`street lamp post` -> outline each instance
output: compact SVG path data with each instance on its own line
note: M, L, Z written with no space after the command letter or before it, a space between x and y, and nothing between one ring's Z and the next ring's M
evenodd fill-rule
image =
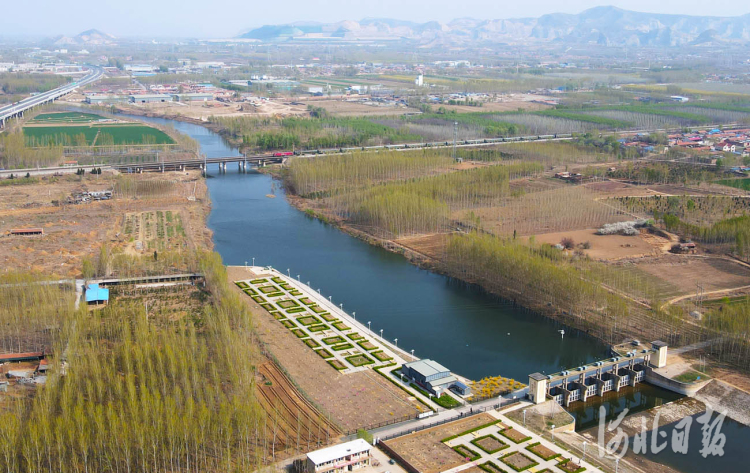
M340 305L340 308L343 312L343 303L338 304Z
M255 266L255 257L253 257L252 260L252 265Z
M298 273L297 277L298 281L302 282L300 280L300 275Z
M587 443L585 440L583 443L583 455L581 461L583 462L585 460L586 448Z
M381 339L382 340L384 341L383 336L383 329L380 329L380 333Z
M523 422L525 428L526 426L526 409L524 409L523 412Z
M371 334L372 333L371 328L371 321L369 321L367 322L368 326L368 330Z
M247 271L247 263L249 262L245 261L245 268Z
M291 277L290 273L290 269L288 267L287 272L289 277Z
M356 322L356 312L354 311L353 310L352 315L353 317Z
M398 338L395 338L394 341L394 343L397 349L397 346Z
M413 361L415 359L414 352L416 350L412 349L411 352L412 357Z
M554 441L554 431L555 425L553 425L555 424L551 425L551 436L553 443Z

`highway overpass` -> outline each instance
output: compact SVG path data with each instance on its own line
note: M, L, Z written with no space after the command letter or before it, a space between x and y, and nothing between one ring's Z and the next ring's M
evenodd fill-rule
M74 91L80 87L87 85L100 79L103 74L100 69L92 67L89 74L80 80L57 88L46 92L31 96L18 102L0 108L0 129L5 127L8 120L18 117L22 117L24 113L31 108L52 102L57 99Z

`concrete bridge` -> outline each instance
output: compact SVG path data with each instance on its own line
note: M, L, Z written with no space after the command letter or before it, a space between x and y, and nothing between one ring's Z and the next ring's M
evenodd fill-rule
M100 79L104 75L99 68L91 68L90 73L81 80L68 84L46 92L34 95L15 103L0 108L0 129L4 128L8 120L23 117L24 112L38 106L51 103L55 100L76 90L80 87L87 85Z
M287 156L262 155L248 156L235 156L185 160L132 164L116 164L100 167L112 169L125 173L159 172L174 171L182 171L192 169L198 169L202 170L211 164L218 164L220 172L225 172L229 163L236 163L239 171L247 171L251 166L264 167L269 164L274 164L285 163Z
M647 345L633 340L633 342L611 347L613 357L549 375L538 373L529 374L529 397L533 403L539 404L549 399L553 399L566 407L576 400L586 401L591 396L600 396L609 391L619 392L624 386L633 386L643 381L651 369L665 367L667 358L667 345L660 341L655 341Z

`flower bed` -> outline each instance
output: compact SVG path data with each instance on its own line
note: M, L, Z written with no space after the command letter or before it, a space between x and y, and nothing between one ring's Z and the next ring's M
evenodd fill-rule
M443 443L474 432L499 424L501 422L498 420L485 424L481 425L471 429L465 431L458 434L447 437L441 440Z
M365 341L360 341L356 343L362 348L369 351L374 350L378 348L378 346L376 346L369 341L367 340L363 340Z
M310 310L316 313L316 314L320 314L327 311L316 305L312 305L311 307L310 305Z
M353 345L349 343L341 343L343 344L334 345L330 347L335 351L341 351L353 348Z
M234 283L241 289L246 289L250 287L246 282L242 281L238 281Z
M333 322L331 325L337 329L341 331L349 330L350 327L349 327L342 322L340 321L336 321L338 322Z
M290 330L299 338L305 338L310 336L304 330L297 328Z
M332 360L328 360L328 362L331 366L340 371L348 368L339 360L334 359Z
M383 362L388 361L394 359L381 350L380 351L376 351L369 353L379 361Z
M355 332L345 335L351 340L355 341L364 339L365 338L361 335Z
M468 461L473 461L478 460L482 456L476 452L464 445L460 445L453 447L454 452L455 451L464 458Z
M261 286L257 289L263 294L268 294L282 292L275 286L271 285L267 285L265 286Z
M257 285L258 285L269 282L268 281L268 279L263 278L259 278L250 281L250 284Z
M286 318L285 314L283 314L277 311L274 311L269 313L273 316L274 316L275 319L280 320L284 319Z
M345 342L345 339L342 337L337 335L331 337L323 338L321 341L327 345L333 345Z
M493 454L504 449L510 446L499 439L493 435L489 434L477 438L471 441L472 445L473 444L485 452L489 454Z
M253 296L251 296L254 301L259 304L263 304L267 302L266 299L261 296L257 295Z
M277 292L273 293L266 294L265 293L266 297L271 298L280 297L284 295L284 293L282 292Z
M557 466L557 467L565 472L570 473L580 473L586 470L586 468L580 465L575 463L569 459L561 459Z
M326 321L329 322L337 321L337 318L329 313L327 312L318 313L318 315Z
M529 457L519 452L512 452L500 458L501 461L510 467L514 470L518 472L526 470L539 464Z
M294 307L296 308L288 309L286 311L287 313L292 314L300 313L305 312L306 309L303 307Z
M314 302L307 297L304 297L298 300L305 305L309 306L314 305Z
M299 305L296 301L292 300L284 300L280 301L277 301L276 304L282 309L289 309L294 307L298 307Z
M365 366L366 365L373 364L374 362L372 359L363 354L350 355L352 356L345 357L345 360L351 364L355 367Z
M478 466L480 467L479 468L489 473L506 473L504 469L503 469L494 463L492 462L487 462Z
M282 284L286 282L281 278L277 276L276 276L272 278L271 277L271 281L277 284Z
M291 291L288 292L293 296L301 296L303 295L302 292L299 291L295 289Z
M320 347L320 344L318 342L311 338L307 338L309 339L304 340L304 342L307 346L311 348L315 348Z
M531 439L531 437L524 434L517 430L512 428L513 427L509 427L499 432L500 434L509 439L515 443L518 444Z
M541 458L546 461L551 460L562 455L544 446L539 442L536 442L527 446L526 449Z
M329 330L329 326L328 326L324 324L315 324L317 325L312 325L308 327L307 326L309 332L315 333L327 330Z
M290 285L287 283L280 283L279 286L283 289L288 292L294 290L294 288Z
M282 320L279 321L285 326L285 327L290 329L295 328L296 328L296 325L292 320L286 319Z
M311 315L308 315L297 318L296 320L298 323L304 326L314 325L316 324L320 324L321 322L319 319Z
M332 358L334 355L326 349L324 348L320 349L314 351L320 356L325 359Z
M257 292L256 290L251 288L247 288L242 291L248 295L248 296L252 296L257 294Z
M269 312L274 312L276 311L276 307L273 304L269 303L264 303L259 305Z

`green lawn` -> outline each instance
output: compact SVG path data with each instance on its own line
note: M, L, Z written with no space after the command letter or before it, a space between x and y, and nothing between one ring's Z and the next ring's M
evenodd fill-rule
M691 370L681 374L672 378L675 380L684 383L691 383L697 381L704 381L710 379L710 377L703 373L697 371Z

